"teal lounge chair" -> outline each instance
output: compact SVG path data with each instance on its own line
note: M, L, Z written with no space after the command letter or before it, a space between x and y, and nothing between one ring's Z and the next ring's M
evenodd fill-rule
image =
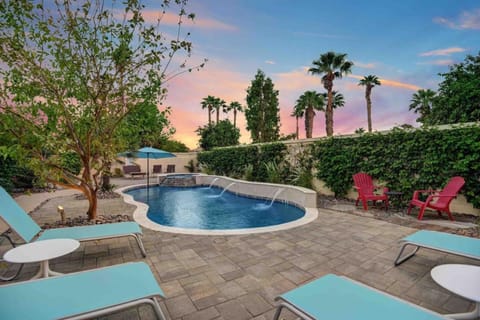
M53 277L9 284L0 286L0 319L34 319L38 320L47 319L88 319L101 316L142 304L151 304L158 319L166 319L155 297L164 297L164 293L159 286L148 265L142 262L123 264Z
M479 260L480 260L480 239L473 238L446 233L433 231L422 230L414 233L400 240L403 244L397 257L394 263L396 266L411 258L421 247L457 255ZM413 246L414 250L408 254L402 256L407 246Z
M100 240L105 239L129 236L133 237L137 243L143 256L146 257L146 253L142 242L140 238L142 232L139 225L134 222L126 222L62 228L42 230L39 226L16 202L1 186L0 189L0 217L26 242L51 239L68 238L80 241ZM8 239L13 246L16 245L6 233L4 234L0 235ZM3 280L11 280L21 271L19 270L14 276L7 278L0 277Z
M315 319L324 319L347 320L358 319L381 320L387 319L392 320L420 319L425 320L430 320L449 319L439 314L395 297L345 277L341 277L333 274L329 274L300 287L290 291L274 299L280 301L273 319L278 320L278 319L283 308L286 308L302 319L308 320Z

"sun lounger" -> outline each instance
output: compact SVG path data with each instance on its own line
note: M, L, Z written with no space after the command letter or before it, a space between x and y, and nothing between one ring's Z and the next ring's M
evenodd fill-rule
M428 320L449 319L439 314L357 282L348 278L329 274L300 287L290 291L276 298L280 302L275 313L274 320L278 319L283 308L286 308L302 319L308 320L313 319L324 319L347 320L358 319L381 320L385 319L394 320L417 319Z
M480 239L473 238L446 233L433 231L422 230L414 233L400 240L403 244L397 257L395 260L395 265L399 265L413 256L419 249L421 247L475 259L480 260ZM413 246L414 250L410 253L402 257L403 253L407 246Z
M41 228L16 202L1 186L0 189L0 216L26 243L38 240L42 240L64 238L74 239L80 241L100 240L105 239L130 236L135 239L144 258L146 253L142 242L140 238L142 232L139 225L134 222L125 222L63 228L51 229L47 229L42 232ZM4 234L5 237L14 245L10 238Z
M88 319L101 316L142 304L151 304L158 319L166 319L155 297L164 297L164 293L159 286L148 265L142 262L123 264L53 277L9 284L0 286L0 319L34 319L38 320L47 319Z

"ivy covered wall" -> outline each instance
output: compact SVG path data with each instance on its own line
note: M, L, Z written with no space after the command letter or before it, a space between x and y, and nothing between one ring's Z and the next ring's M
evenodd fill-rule
M444 130L427 129L408 131L396 129L387 134L376 133L363 135L353 138L344 138L338 137L321 140L315 143L313 154L317 171L316 177L325 182L326 186L332 190L336 196L344 196L352 186L352 175L361 171L366 172L376 179L384 182L392 190L404 192L405 200L410 199L414 190L431 188L436 189L443 187L450 178L457 175L465 178L466 182L461 192L474 207L480 208L480 126L471 126Z
M480 127L479 124L447 129L422 129L412 130L394 129L387 133L364 134L360 136L323 138L309 144L304 141L255 145L216 149L198 154L198 159L202 166L212 173L241 178L250 164L253 180L260 181L268 181L265 163L273 162L286 171L282 176L286 178L282 183L291 184L287 177L293 173L298 166L306 166L309 171L313 167L316 172L315 176L339 197L344 197L353 186L352 175L361 171L366 172L376 179L383 182L392 190L403 192L403 201L409 201L415 189L437 189L443 187L450 178L457 175L465 177L466 183L461 192L475 208L480 208ZM299 152L295 145L302 145L302 158L308 157L309 161L291 161L298 158L298 155L291 155L287 152Z

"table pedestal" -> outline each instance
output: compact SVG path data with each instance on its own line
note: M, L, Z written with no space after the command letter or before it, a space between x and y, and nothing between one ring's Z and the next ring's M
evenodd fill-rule
M61 275L64 273L56 272L50 269L49 264L49 260L45 260L40 262L40 267L39 271L30 279L46 278L50 276L56 276Z

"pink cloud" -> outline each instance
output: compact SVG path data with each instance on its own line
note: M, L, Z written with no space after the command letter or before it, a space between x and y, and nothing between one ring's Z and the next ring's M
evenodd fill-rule
M231 69L230 65L217 60L209 62L205 68L198 72L194 72L175 78L168 83L169 94L163 104L172 106L171 122L177 130L175 138L181 140L191 148L196 148L198 139L195 131L198 127L206 124L208 120L207 111L201 109L201 100L208 95L213 95L221 98L228 102L237 101L245 106L246 90L254 76L254 72L241 72ZM374 130L384 130L404 123L415 124L416 115L408 111L411 95L421 87L403 81L382 79L382 86L373 88L372 97L373 110L372 117ZM325 91L319 77L308 74L306 66L285 73L267 74L272 80L279 93L281 134L290 134L295 132L295 118L290 116L296 101L301 94L308 90ZM365 99L363 87L358 86L358 81L362 76L351 75L335 81L334 88L343 94L346 102L345 107L334 110L334 130L335 134L353 133L355 129L362 127L367 128ZM317 112L314 122L313 137L319 137L325 136L325 120L323 112ZM237 119L237 125L241 131L241 143L249 143L250 135L246 129L246 121L243 113L239 113ZM300 138L305 138L304 119L299 119ZM228 118L233 121L233 116L221 113L220 119ZM214 114L211 119L216 119Z
M420 54L420 56L449 56L453 53L464 52L466 51L466 49L458 47L449 47L451 48L439 49L426 52Z
M454 60L450 59L439 59L441 60L437 60L425 62L419 63L420 64L432 65L447 66L452 65L456 62Z
M196 27L204 29L210 29L226 31L235 31L239 29L236 26L230 25L220 21L214 19L204 18L198 18L190 19L184 16L182 19L183 24L190 27ZM149 23L155 24L159 22L166 25L178 25L179 19L179 15L175 13L171 12L162 12L162 10L145 10L142 12L144 20ZM116 12L115 15L118 18L123 18L123 12Z
M363 63L356 61L354 63L355 68L356 67L368 69L373 69L377 67L376 64L372 63Z
M398 81L380 78L381 84L383 86L397 87L398 88L407 89L416 91L422 88L416 85ZM348 77L360 80L364 78L363 76L353 75L348 75Z
M445 25L450 28L457 29L467 29L480 30L480 8L478 9L467 12L467 11L462 12L459 17L458 17L453 21L449 19L442 17L437 17L433 19L434 22L440 24Z

